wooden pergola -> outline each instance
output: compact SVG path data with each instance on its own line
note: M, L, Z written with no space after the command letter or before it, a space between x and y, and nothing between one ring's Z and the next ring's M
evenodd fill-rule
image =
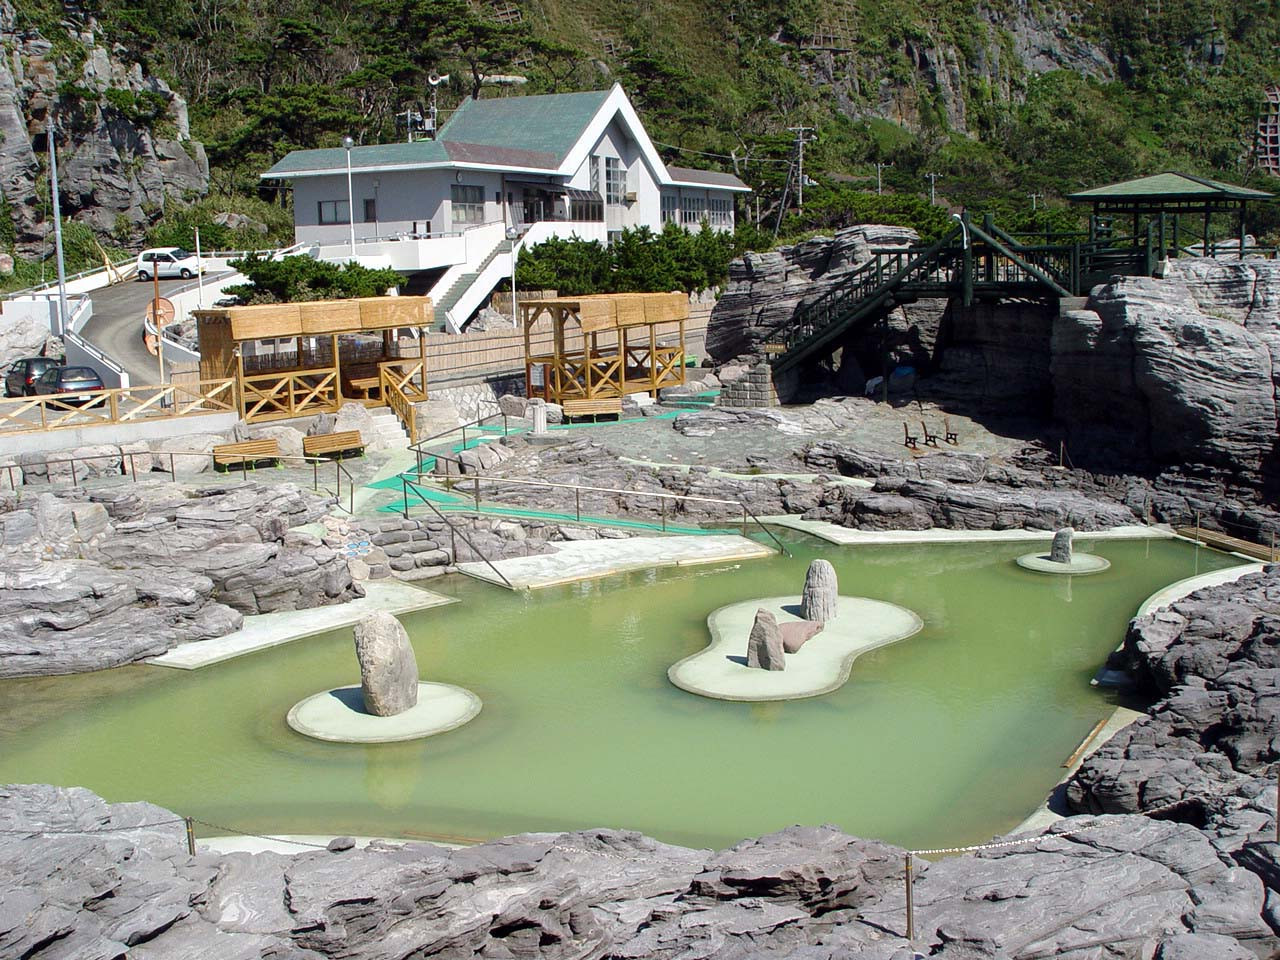
M558 403L568 400L604 400L644 392L655 395L661 388L685 383L685 324L689 316L688 297L678 293L592 295L523 301L519 304L524 335L527 395ZM553 353L534 355L531 345L531 329L544 316L551 318Z
M1210 228L1214 214L1238 216L1238 256L1243 257L1245 252L1246 216L1249 202L1273 202L1274 194L1175 172L1167 172L1070 194L1067 199L1073 203L1091 204L1090 239L1098 239L1099 225L1113 218L1131 220L1133 233L1136 243L1144 224L1152 231L1152 238L1165 255L1181 252L1184 233L1200 241L1205 255L1211 255Z
M400 418L412 425L412 403L427 398L424 328L432 324L435 315L429 297L382 297L376 298L246 306L193 311L199 335L201 381L235 377L241 416L251 422L334 412L347 400L392 407ZM418 357L401 355L397 331L409 329L418 332Z

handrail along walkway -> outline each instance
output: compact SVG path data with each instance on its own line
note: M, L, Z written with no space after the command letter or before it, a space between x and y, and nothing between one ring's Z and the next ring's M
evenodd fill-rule
M516 590L515 586L509 580L484 554L464 532L455 525L426 497L425 493L414 482L409 480L403 473L400 477L404 496L403 503L403 516L408 521L410 506L409 491L411 487L420 501L430 507L434 514L449 527L452 536L461 535L472 551L478 557L498 576L509 589ZM455 538L452 551L454 563L457 564L457 551Z

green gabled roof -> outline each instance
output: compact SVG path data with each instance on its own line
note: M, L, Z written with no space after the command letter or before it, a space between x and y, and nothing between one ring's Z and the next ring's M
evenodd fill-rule
M1262 200L1274 198L1270 193L1175 172L1166 172L1100 187L1069 195L1067 199L1074 202L1140 200Z
M403 142L352 147L351 161L353 172L369 167L409 166L433 163L447 163L450 159L443 144L438 141L422 140L411 143ZM303 172L320 171L346 171L347 150L340 148L300 150L291 152L262 174L262 178L285 177Z
M512 149L553 156L557 164L562 161L610 95L610 90L579 93L510 97L464 101L440 131L440 142Z

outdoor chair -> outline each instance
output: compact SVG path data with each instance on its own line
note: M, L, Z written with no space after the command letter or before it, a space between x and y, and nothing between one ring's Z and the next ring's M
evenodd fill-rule
M922 419L921 425L924 436L924 441L927 446L937 447L938 443L939 435L930 431L926 423Z
M904 432L904 446L911 449L918 449L918 437L910 434L908 424L904 420L903 424Z
M950 425L949 418L944 418L944 424L945 442L954 445L958 445L958 434L951 429Z

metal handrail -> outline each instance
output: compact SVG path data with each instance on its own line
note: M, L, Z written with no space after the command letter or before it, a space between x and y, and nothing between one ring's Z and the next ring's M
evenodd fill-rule
M792 556L785 546L743 501L650 491L643 491L570 484L547 481L474 475L470 479L475 483L474 498L478 513L480 501L480 484L482 480L497 484L508 484L573 490L575 494L575 520L581 523L581 510L580 493L587 492L622 494L631 497L649 497L663 500L663 508L661 513L662 529L666 530L666 518L665 501L670 500L712 503L740 508L743 515L742 526L745 537L748 520L752 522L773 541L782 555ZM416 475L420 478L427 475L419 471Z
M438 433L410 444L409 448L415 452L417 464L417 473L423 476L423 455L444 459L453 460L454 458L431 451L424 450L425 445L434 441L461 431L463 447L466 443L466 428L482 426L485 421L499 416L503 417L503 436L509 436L509 417L495 401L480 398L479 403L489 403L499 407L498 412L490 414Z
M341 507L342 477L346 476L348 483L348 514L354 514L354 494L357 484L354 478L338 459L327 461L320 457L276 454L272 459L283 461L299 461L313 464L313 490L319 492L319 463L332 462L335 466L335 479L337 490L333 493L337 507ZM154 459L167 456L169 463L169 477L177 484L178 478L174 468L176 457L206 457L214 461L240 460L242 477L247 477L248 464L264 457L246 454L215 454L211 451L167 451L163 453L148 453L144 455ZM111 460L115 455L97 455L47 459L43 461L46 468L53 464L73 463L71 471L71 485L78 488L78 480L74 466L76 462ZM11 488L20 499L22 490L28 485L15 481L14 471L23 469L20 464L0 464L7 473ZM135 458L144 454L121 451L122 467L125 460L129 463L129 470L121 474L132 478L133 482L139 482ZM49 479L48 484L53 486L53 481Z
M414 482L410 481L402 473L403 509L404 519L409 520L409 488L413 488L420 502L428 506L449 528L452 536L460 535L475 554L512 590L516 589L509 579L479 550L465 532L456 526L437 508L427 498L424 493ZM456 539L453 544L453 557L455 565L457 564Z

